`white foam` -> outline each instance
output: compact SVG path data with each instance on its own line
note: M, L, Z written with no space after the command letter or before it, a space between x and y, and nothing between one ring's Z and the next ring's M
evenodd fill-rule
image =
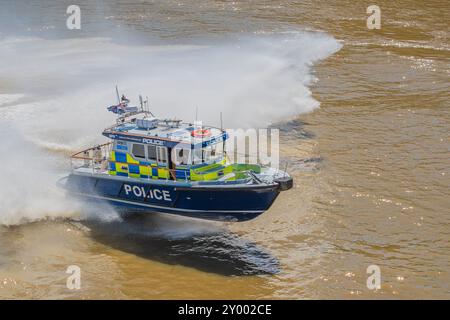
M0 180L0 224L7 225L13 225L47 218L66 217L71 217L77 214L79 208L76 203L66 198L62 192L56 188L57 175L48 156L35 146L24 140L18 132L7 124L0 122L0 135L8 139L1 139L2 159L2 177Z
M7 105L17 101L23 97L24 97L24 94L0 94L0 108Z
M311 68L313 64L338 50L341 46L335 39L323 33L297 32L277 35L249 35L207 45L148 45L142 46L119 44L105 38L48 40L33 38L0 40L0 81L14 85L18 94L0 96L0 119L4 125L16 131L16 138L1 140L3 177L0 183L0 223L18 223L22 220L71 214L72 206L48 190L56 181L54 170L63 155L48 156L49 151L71 151L102 141L101 130L114 122L114 116L105 110L108 105L115 103L115 84L136 103L138 94L149 95L151 110L159 117L178 117L192 122L197 106L200 119L208 123L219 124L219 112L223 112L224 127L261 127L317 108L319 104L311 95L309 86L314 79Z

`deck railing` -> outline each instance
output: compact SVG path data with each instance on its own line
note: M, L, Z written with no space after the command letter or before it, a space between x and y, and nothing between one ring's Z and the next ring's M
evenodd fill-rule
M71 164L72 170L82 171L82 172L94 174L99 173L107 174L109 170L109 165L108 163L113 144L111 142L99 145L84 150L72 155L71 158ZM176 178L176 169L172 169L166 168L169 173L167 176L166 180L180 180ZM251 169L240 170L240 174L245 174L254 179L256 179L256 177ZM187 171L184 177L185 182L189 182ZM286 174L286 173L277 169L276 171L276 175L280 175L280 173ZM225 153L225 155L228 159L228 154ZM149 175L148 179L152 179ZM149 168L153 168L150 165Z
M84 171L86 173L108 173L108 162L110 154L112 150L112 142L92 147L88 149L83 150L71 156L71 166L72 170ZM167 180L171 179L176 180L176 169L167 169L169 173L166 179ZM185 181L188 181L187 172L185 176ZM151 169L153 167L147 166ZM151 177L147 178L151 180Z
M84 169L88 172L97 173L106 173L108 170L108 160L110 152L112 147L112 142L99 145L84 150L72 155L71 158L71 164L72 170L80 170Z

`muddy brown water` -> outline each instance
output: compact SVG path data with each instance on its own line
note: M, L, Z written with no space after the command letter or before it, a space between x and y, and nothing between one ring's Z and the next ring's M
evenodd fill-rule
M220 39L224 34L244 32L284 32L297 28L326 32L341 42L343 48L311 67L317 81L309 86L314 98L321 103L320 108L277 124L281 131L281 157L289 162L289 170L295 178L295 189L282 194L270 210L255 220L237 224L221 224L159 216L133 217L121 222L82 221L75 223L67 219L46 220L0 227L0 298L71 298L154 299L181 298L267 299L403 298L450 298L450 180L449 139L450 117L449 92L450 67L449 24L450 7L447 1L376 1L382 11L382 30L368 30L365 23L367 6L372 3L338 0L331 4L327 1L160 1L144 1L132 6L117 0L115 6L83 4L87 19L94 25L97 18L123 25L136 34L148 34L164 39L186 39L206 36ZM6 4L16 11L15 27L25 30L29 24L32 30L55 24L62 19L50 13L61 9L59 5L33 4L40 15L20 14L24 3ZM82 288L74 291L66 289L66 267L74 264L80 266L82 273ZM380 290L368 290L366 268L371 265L380 266L382 280ZM82 36L93 36L87 28L83 28ZM6 92L14 85L8 84L2 91ZM13 32L5 27L3 33ZM98 25L98 33L105 31Z

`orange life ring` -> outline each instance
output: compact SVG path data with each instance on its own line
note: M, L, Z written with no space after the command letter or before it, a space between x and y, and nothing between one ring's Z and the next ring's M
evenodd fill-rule
M206 129L196 129L191 132L191 135L194 137L206 137L210 135L210 130Z

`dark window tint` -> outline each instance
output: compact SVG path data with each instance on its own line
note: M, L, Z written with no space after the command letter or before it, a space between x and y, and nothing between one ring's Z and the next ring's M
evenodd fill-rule
M159 162L161 162L166 163L167 161L167 152L165 147L158 147L159 155Z
M149 145L148 148L148 159L156 161L157 159L157 157L156 146Z
M134 157L141 158L145 159L145 150L144 145L138 144L133 144L132 152Z

